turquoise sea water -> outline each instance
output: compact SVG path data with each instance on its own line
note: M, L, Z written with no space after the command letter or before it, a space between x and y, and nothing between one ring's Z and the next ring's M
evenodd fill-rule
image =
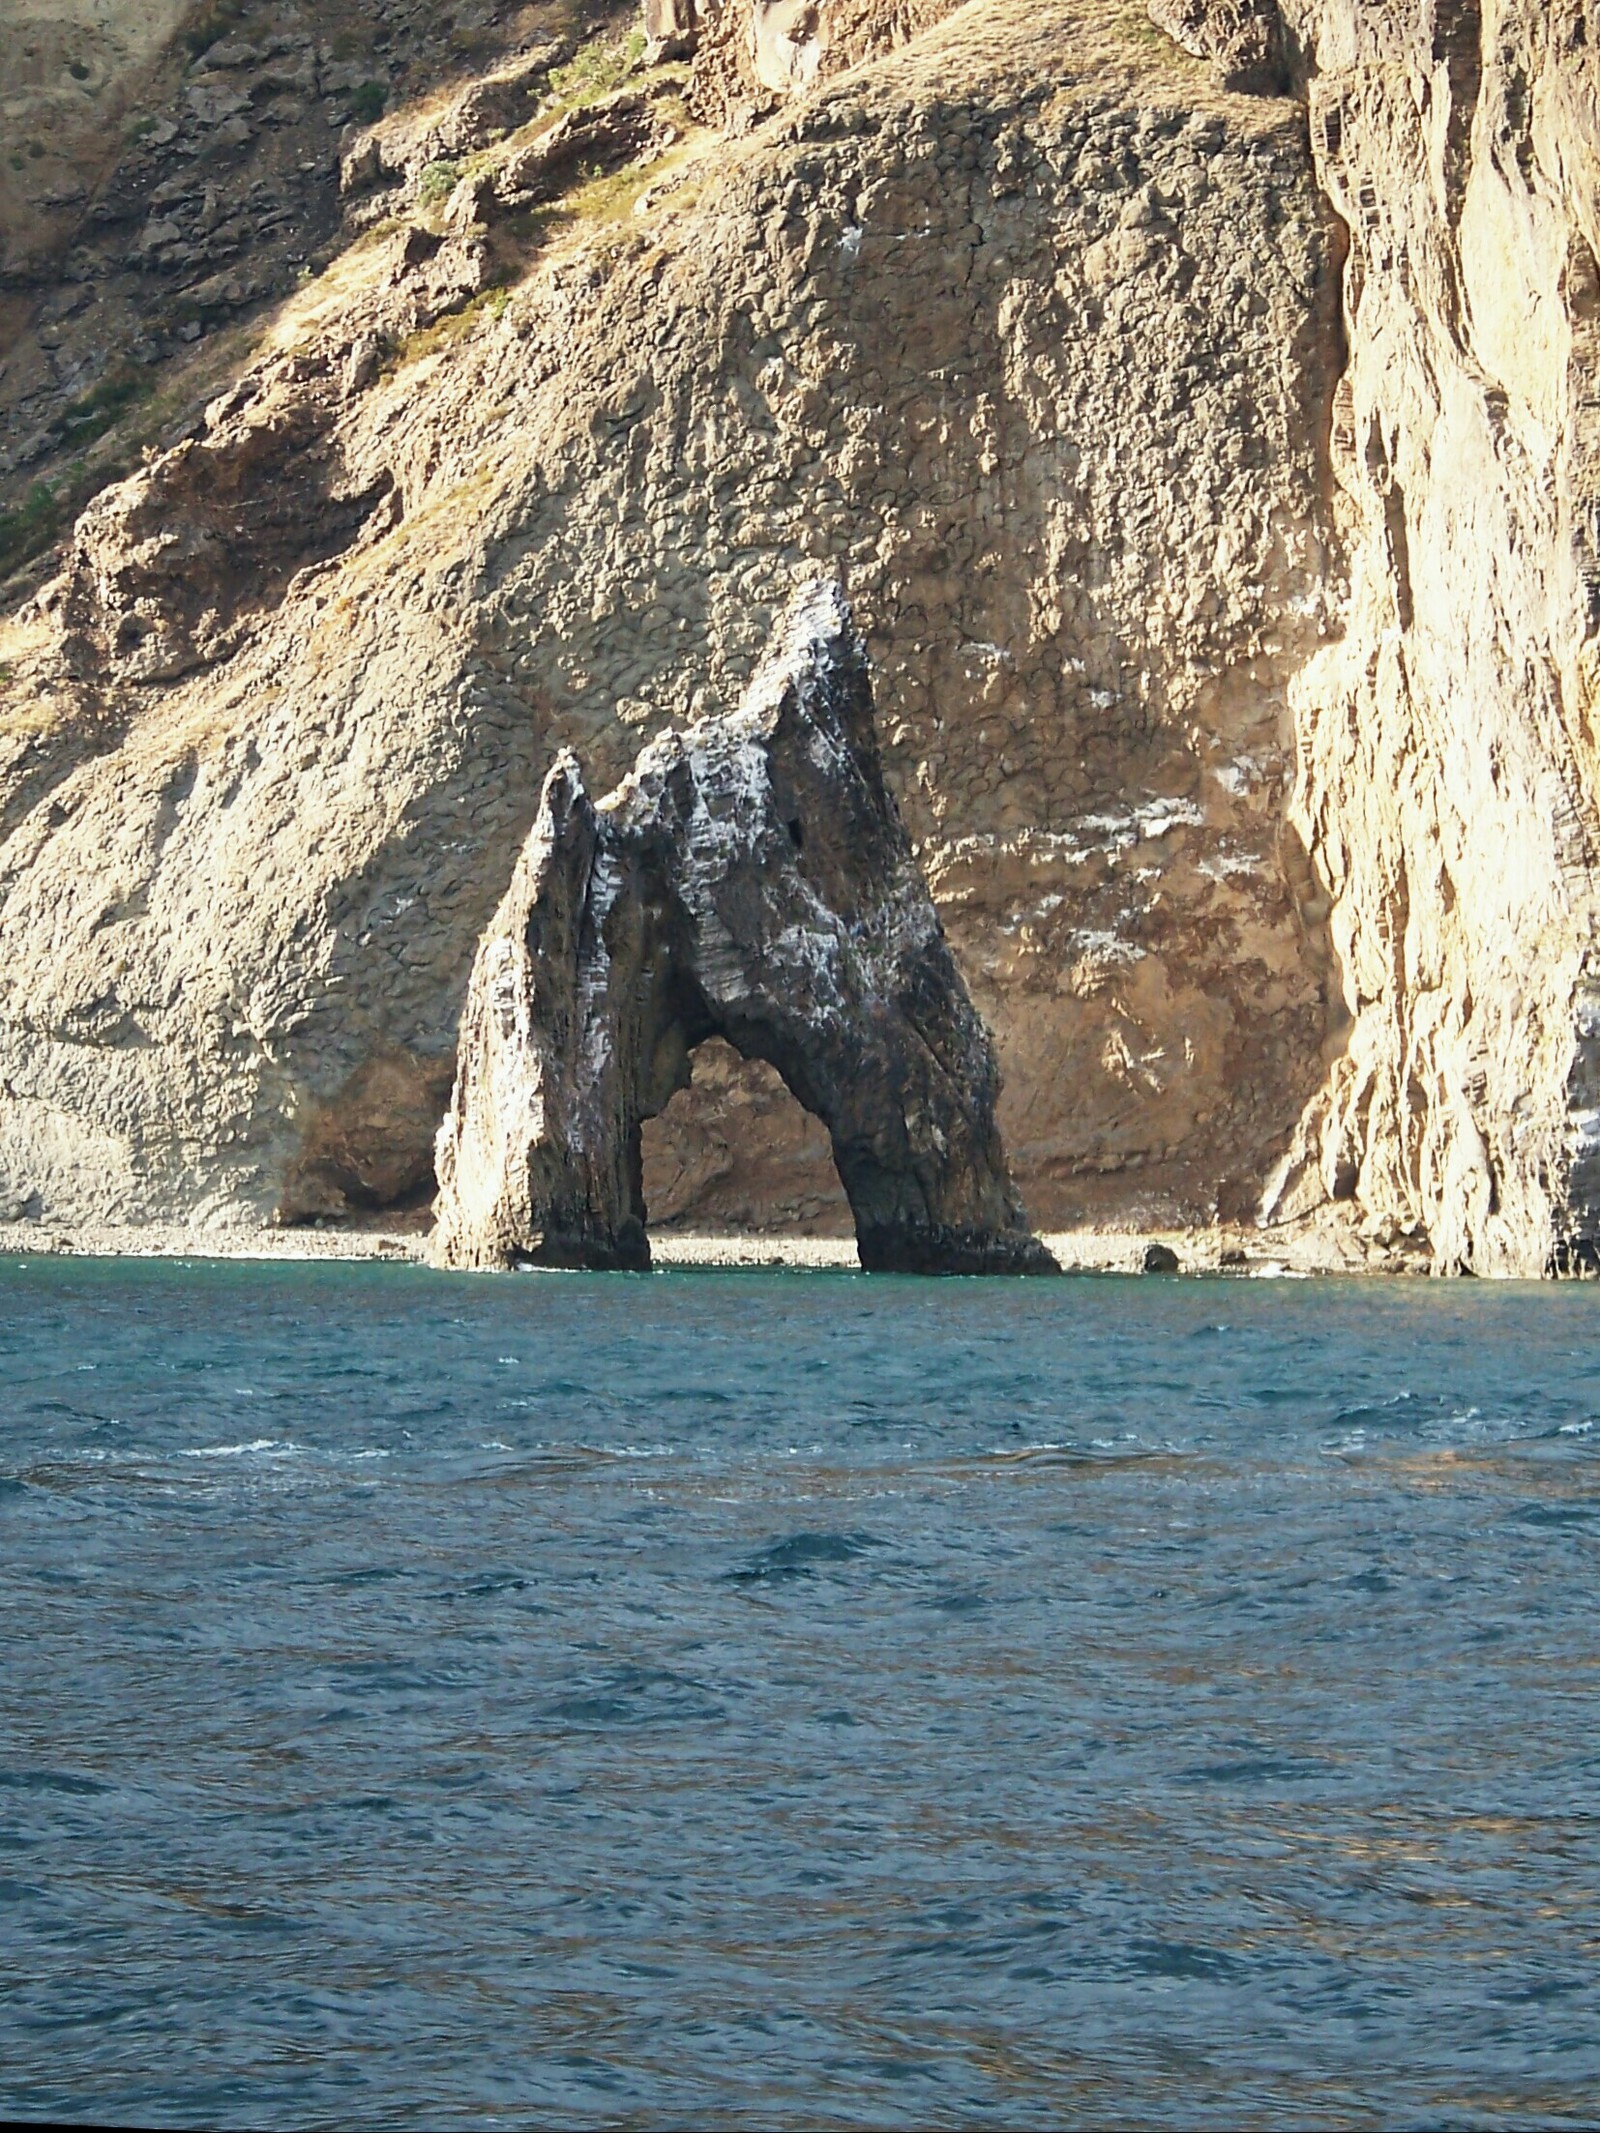
M42 1261L0 1264L0 2114L176 2126L1517 2126L1592 2123L1600 2094L1600 1293L1591 1287L1092 1280L925 1283L837 1274L454 1278L397 1268Z

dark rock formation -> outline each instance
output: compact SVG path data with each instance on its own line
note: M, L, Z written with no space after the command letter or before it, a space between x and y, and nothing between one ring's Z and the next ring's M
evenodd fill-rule
M959 977L879 766L865 656L838 588L818 584L801 593L737 712L659 737L607 801L591 803L570 753L557 759L510 887L479 949L464 1011L456 1088L438 1146L439 1208L436 1254L448 1266L648 1266L639 1131L688 1081L691 1049L712 1034L774 1067L801 1103L827 1125L867 1269L957 1273L1054 1271L1054 1262L1026 1228L994 1122L1000 1080L992 1045Z

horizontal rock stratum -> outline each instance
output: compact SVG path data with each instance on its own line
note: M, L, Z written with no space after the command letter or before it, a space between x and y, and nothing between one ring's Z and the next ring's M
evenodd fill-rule
M1595 977L1596 644L1600 639L1600 128L1594 0L987 0L656 9L654 55L630 54L624 14L569 27L489 2L451 18L375 0L303 12L241 0L208 46L150 8L26 93L68 125L101 76L132 115L70 201L49 155L7 177L28 195L0 286L0 554L20 563L0 626L0 1162L5 1206L66 1222L425 1219L472 963L563 748L605 792L654 737L734 709L795 586L839 574L871 656L881 762L957 967L999 1051L999 1126L1028 1211L1044 1228L1251 1220L1325 1234L1330 1255L1518 1274L1586 1260L1600 1227L1600 1000ZM695 1081L644 1133L646 1183L681 1222L842 1217L828 1148L785 1123L775 1082L707 1043Z

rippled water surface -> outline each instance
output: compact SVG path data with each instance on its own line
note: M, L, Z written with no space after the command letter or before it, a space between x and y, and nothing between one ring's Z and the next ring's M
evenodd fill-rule
M1096 1280L930 1284L817 1273L464 1279L393 1267L117 1263L0 1260L0 2113L177 2126L816 2125L1518 2125L1592 2122L1600 2092L1600 1741L1595 1724L1600 1505L1600 1297L1593 1288Z

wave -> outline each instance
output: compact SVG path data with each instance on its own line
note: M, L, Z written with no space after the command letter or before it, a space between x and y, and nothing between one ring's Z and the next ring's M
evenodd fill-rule
M306 1448L291 1441L261 1438L244 1443L183 1449L178 1455L187 1458L210 1459L255 1456L290 1457L302 1455Z

